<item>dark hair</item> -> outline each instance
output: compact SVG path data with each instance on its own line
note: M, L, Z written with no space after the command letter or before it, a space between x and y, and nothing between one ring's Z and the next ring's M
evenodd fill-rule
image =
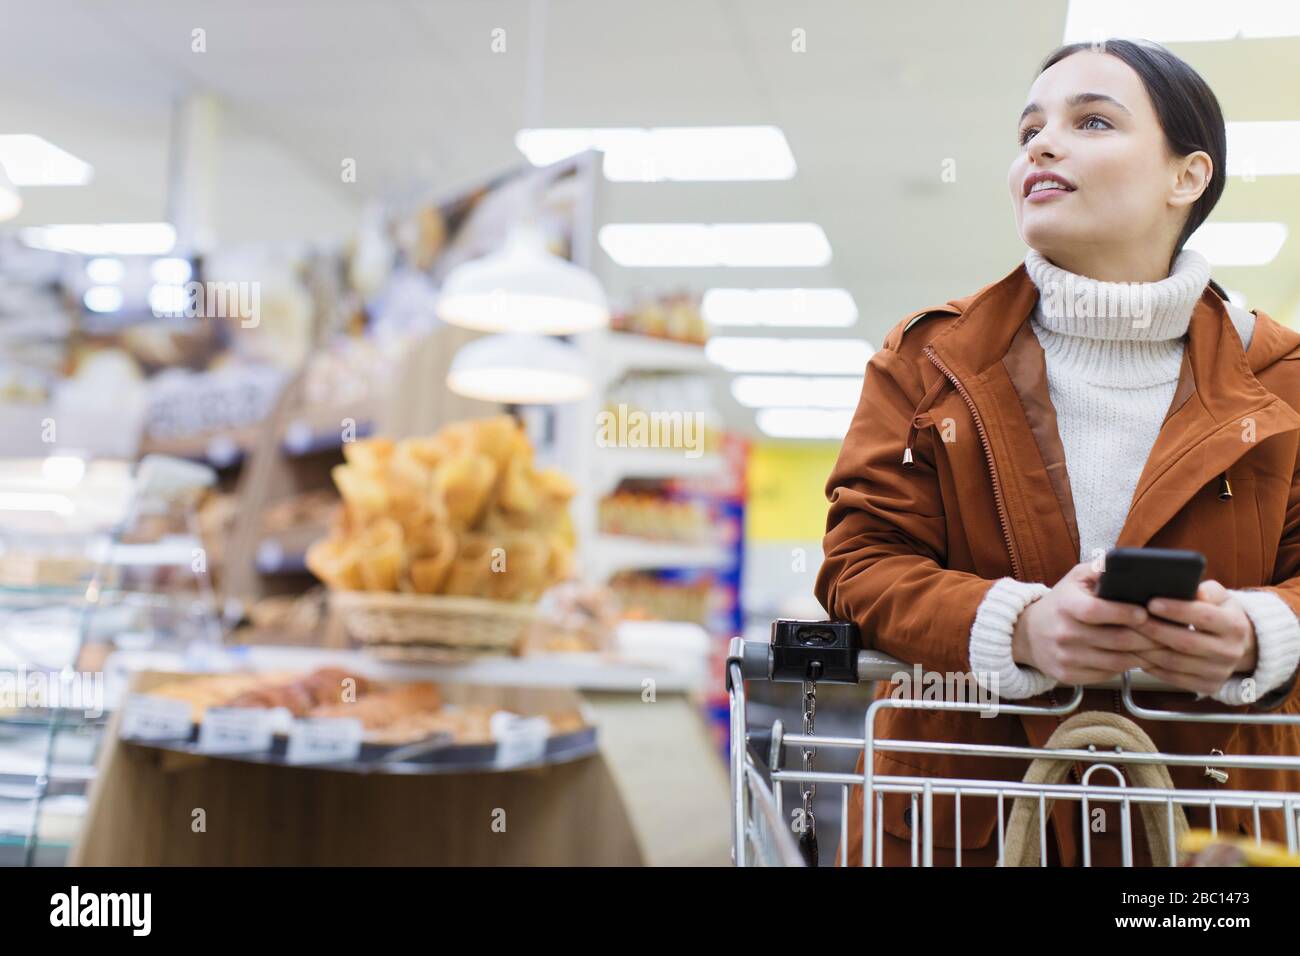
M1170 149L1180 157L1199 150L1208 153L1213 163L1212 175L1205 190L1192 207L1174 249L1175 256L1189 237L1208 217L1220 198L1226 185L1226 130L1219 102L1207 83L1191 66L1162 46L1146 40L1110 39L1094 43L1078 42L1061 46L1048 55L1038 70L1038 76L1058 62L1075 53L1090 50L1115 56L1136 71L1151 100Z

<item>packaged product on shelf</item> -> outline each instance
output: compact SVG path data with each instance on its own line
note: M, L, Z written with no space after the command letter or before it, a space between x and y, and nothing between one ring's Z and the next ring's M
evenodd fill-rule
M707 375L680 372L664 373L638 373L626 374L606 390L605 409L617 421L630 420L634 413L652 424L658 420L692 453L705 454L717 453L722 443L723 417L713 398L714 384Z
M714 536L709 510L702 501L668 497L660 492L620 489L601 500L598 506L598 522L602 533L681 542L701 542L711 540Z
M611 317L611 329L617 332L641 335L697 345L701 345L708 339L708 330L701 313L699 298L692 293L676 293L647 299L629 308L616 311Z

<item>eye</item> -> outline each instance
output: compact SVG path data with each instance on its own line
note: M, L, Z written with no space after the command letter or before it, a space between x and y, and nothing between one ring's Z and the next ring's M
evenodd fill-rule
M1104 117L1098 114L1091 114L1085 117L1081 124L1081 128L1088 129L1114 129L1113 125ZM1033 127L1026 127L1019 132L1018 137L1018 144L1023 147L1037 130ZM1089 125L1095 122L1103 125L1095 126Z

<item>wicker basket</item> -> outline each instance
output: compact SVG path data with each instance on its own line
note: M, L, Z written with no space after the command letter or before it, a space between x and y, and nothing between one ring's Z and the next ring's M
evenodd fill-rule
M448 661L473 659L487 655L508 655L514 652L538 612L534 603L514 603L476 598L383 592L335 591L330 594L331 608L352 640L384 657Z

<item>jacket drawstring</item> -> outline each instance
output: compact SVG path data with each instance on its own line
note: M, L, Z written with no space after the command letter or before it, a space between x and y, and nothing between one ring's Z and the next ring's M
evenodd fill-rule
M928 413L929 408L934 404L945 385L949 384L946 377L940 376L930 388L916 407L909 425L901 464L906 467L914 467L913 448L916 432L919 427L927 427L932 423Z
M1218 496L1220 500L1230 500L1232 497L1231 487L1226 472L1220 474L1220 486Z

